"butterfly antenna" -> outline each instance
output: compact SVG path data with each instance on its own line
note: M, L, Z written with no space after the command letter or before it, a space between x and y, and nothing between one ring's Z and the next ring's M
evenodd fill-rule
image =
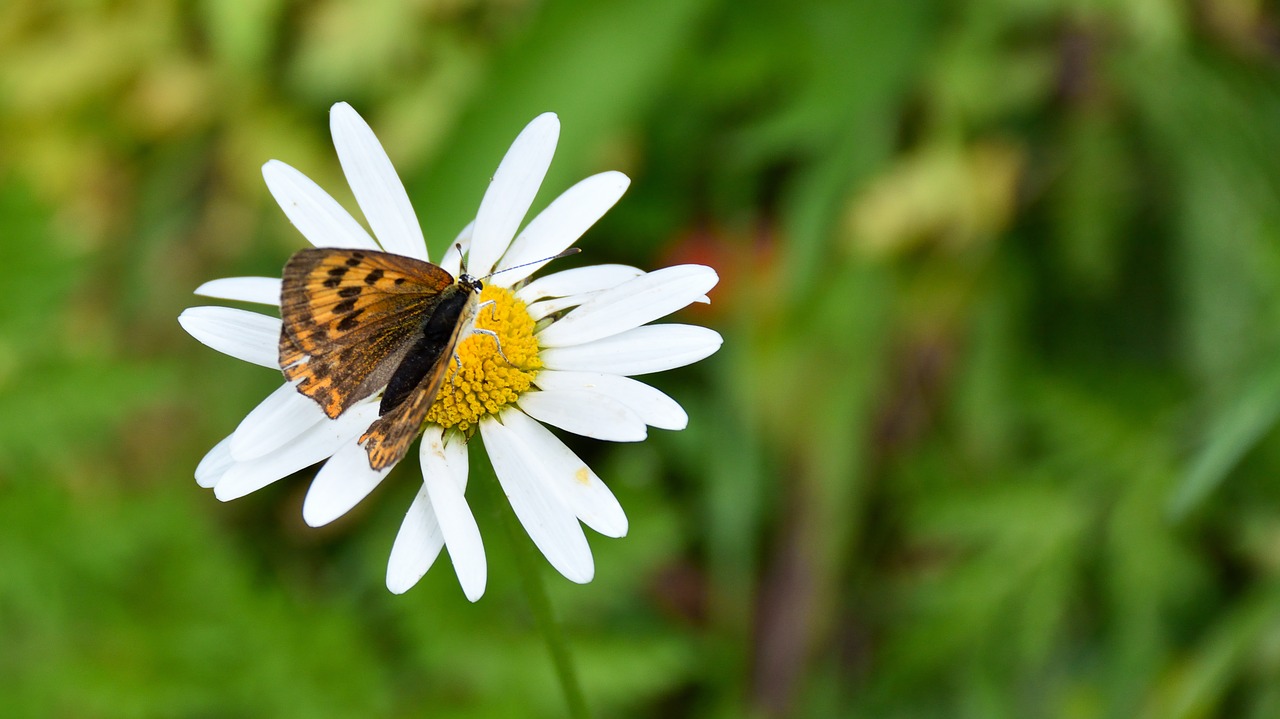
M455 247L459 254L460 260L459 259L460 267L460 274L465 274L467 273L465 261L465 256L462 247L460 243L455 243Z
M576 254L580 252L580 248L575 247L571 247L553 256L525 263L493 272L481 279L487 279L499 273L521 268L536 264L552 261Z

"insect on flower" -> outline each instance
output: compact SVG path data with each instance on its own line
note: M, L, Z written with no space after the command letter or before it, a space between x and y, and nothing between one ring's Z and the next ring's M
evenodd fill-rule
M284 267L281 302L282 326L279 348L281 370L300 392L318 402L330 419L335 419L354 404L383 389L377 419L358 440L367 451L371 469L382 470L399 462L416 436L443 383L451 361L461 362L454 349L465 330L491 336L501 357L506 361L497 332L472 327L476 312L483 307L493 308L496 301L478 302L484 283L464 272L456 280L442 267L415 259L382 252L312 248L298 251ZM547 261L578 251L572 248Z
M719 280L710 267L684 264L647 273L630 266L608 264L566 269L529 280L542 265L564 254L622 195L630 181L621 172L600 172L572 186L520 229L550 163L559 133L559 119L547 112L522 130L496 170L475 217L438 264L432 264L412 205L382 146L352 107L340 102L331 111L331 128L339 159L373 235L316 184L286 164L272 160L262 168L268 187L291 221L316 248L297 251L284 267L283 278L247 277L213 280L195 291L205 296L279 306L281 318L228 307L189 307L178 319L186 331L216 350L284 373L285 381L204 457L195 471L197 482L227 502L322 461L303 503L303 519L319 527L345 514L376 487L421 435L419 458L423 482L393 544L385 582L397 594L414 586L446 547L465 595L474 602L484 593L487 564L478 528L465 499L469 451L481 444L518 519L547 559L564 576L580 584L594 577L594 562L581 525L613 538L626 535L628 519L608 487L548 427L608 441L640 441L651 427L681 430L689 420L678 402L632 377L694 363L719 349L720 334L700 326L650 323L698 300ZM461 272L464 253L471 274Z

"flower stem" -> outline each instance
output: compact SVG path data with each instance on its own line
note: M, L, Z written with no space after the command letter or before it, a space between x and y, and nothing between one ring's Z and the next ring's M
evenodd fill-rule
M541 574L543 561L536 549L526 537L516 517L500 492L494 492L497 496L492 504L496 512L501 515L526 597L536 624L546 643L569 710L568 716L574 719L587 719L589 715L584 696L571 653L560 622L555 614Z

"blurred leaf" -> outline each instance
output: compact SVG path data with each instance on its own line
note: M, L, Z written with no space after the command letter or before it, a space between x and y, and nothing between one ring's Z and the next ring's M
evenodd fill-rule
M936 23L934 4L926 2L903 4L878 0L874 2L825 4L806 20L821 30L814 41L804 45L813 73L800 89L802 94L765 127L777 131L793 123L792 131L804 141L814 160L796 177L783 202L784 231L790 236L785 259L790 290L803 298L805 289L812 286L831 250L833 236L848 189L887 159L892 144L896 115ZM850 46L862 48L861 54L846 51Z
M1235 677L1245 666L1252 652L1264 641L1273 640L1280 628L1276 624L1276 608L1280 595L1274 587L1269 587L1239 601L1227 616L1222 617L1194 651L1177 663L1163 679L1144 716L1177 719L1192 719L1213 715L1229 705L1227 695Z
M853 204L848 218L854 250L873 256L905 253L924 244L937 244L952 252L964 251L1006 229L1014 211L1016 183L1023 160L1015 148L996 142L987 142L964 148L936 147L926 148L904 159L865 190Z
M1201 440L1201 446L1192 459L1182 481L1169 499L1168 512L1173 521L1182 520L1199 506L1228 476L1247 452L1275 425L1280 414L1280 367L1276 367L1247 385L1246 391L1217 416L1210 420Z
M563 127L556 158L540 193L544 203L590 171L609 169L597 163L606 144L650 105L656 88L668 73L676 71L671 62L696 30L710 0L665 0L641 4L615 1L569 0L545 5L522 37L496 57L484 89L459 119L458 131L432 163L426 180L410 187L417 205L432 209L421 217L433 257L440 252L473 217L479 200L506 147L525 123L544 111L558 112Z
M1063 129L1060 188L1053 196L1055 201L1057 254L1062 259L1064 272L1085 289L1101 292L1112 290L1122 268L1118 254L1124 250L1124 234L1129 227L1136 197L1135 185L1125 140L1112 118L1106 117L1103 110L1087 107L1075 116L1067 118Z

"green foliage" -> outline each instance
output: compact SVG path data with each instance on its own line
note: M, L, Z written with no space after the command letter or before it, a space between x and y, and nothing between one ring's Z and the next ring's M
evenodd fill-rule
M445 558L405 597L384 591L386 554L416 485L408 467L333 527L308 529L299 518L308 472L225 506L192 482L194 465L279 379L200 347L174 321L201 281L230 275L273 275L301 240L266 193L258 169L270 157L295 165L352 207L327 136L327 106L347 99L372 123L402 173L436 252L468 221L507 142L537 112L559 112L564 136L540 204L589 172L619 168L634 178L629 195L582 241L586 262L708 262L722 274L711 304L684 317L719 329L727 342L710 361L653 380L689 410L690 428L634 445L573 444L614 489L632 521L627 539L592 538L598 577L581 587L546 573L593 711L602 716L1272 717L1280 709L1280 72L1271 35L1280 18L1267 4L972 0L960 2L698 0L505 2L14 2L0 4L0 250L9 297L0 328L0 717L562 716L564 706L487 492L472 492L490 564L488 593L476 606L464 600Z

